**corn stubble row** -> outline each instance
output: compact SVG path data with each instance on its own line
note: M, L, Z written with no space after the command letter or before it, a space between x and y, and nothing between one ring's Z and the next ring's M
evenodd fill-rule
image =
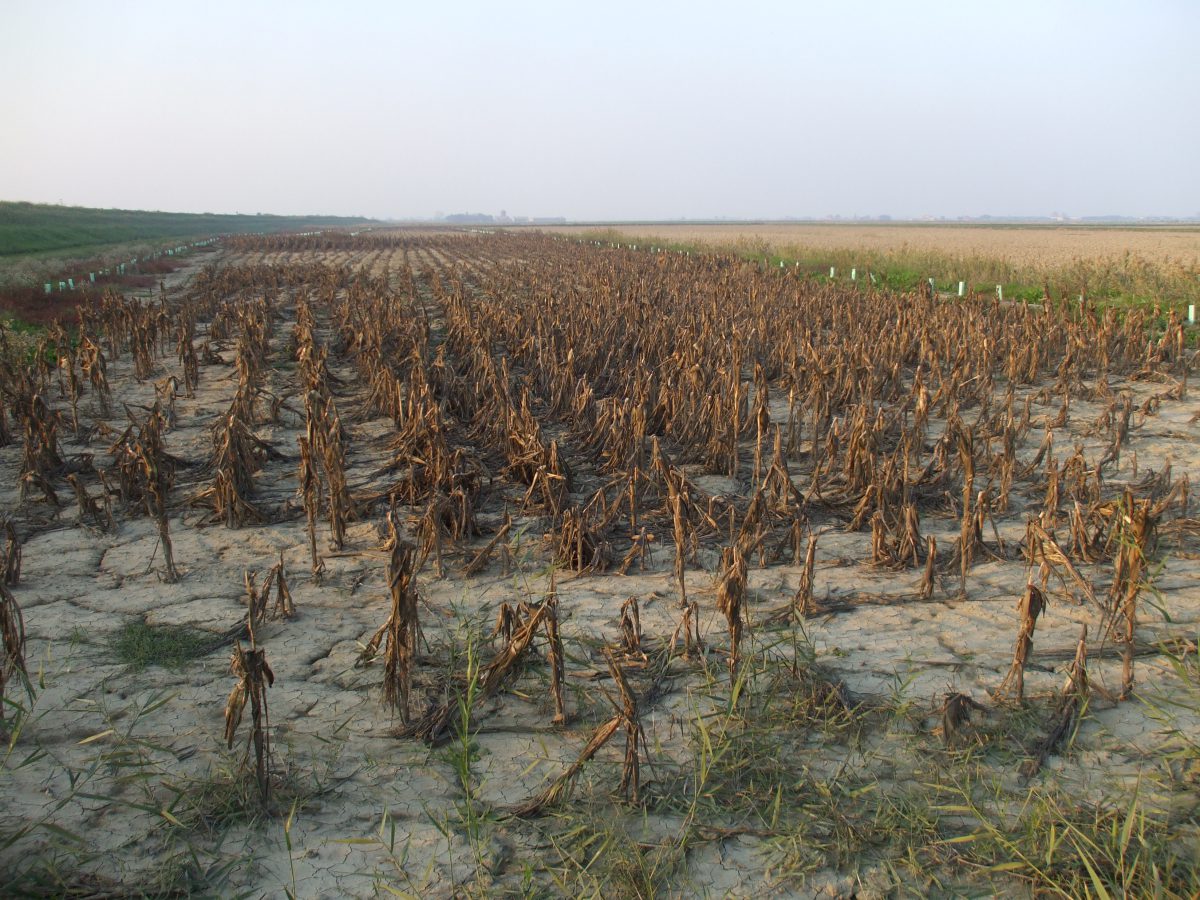
M1187 529L1188 482L1165 471L1121 479L1119 464L1132 430L1187 390L1188 358L1181 321L1150 311L946 302L930 296L865 293L726 258L639 254L523 236L326 236L235 239L242 253L403 249L464 263L401 271L390 283L358 271L311 262L206 269L180 299L143 304L113 295L83 314L76 345L52 328L32 363L0 369L0 441L23 441L21 485L28 502L59 506L55 485L67 480L75 491L81 523L114 530L113 508L156 519L168 581L180 577L170 544L168 513L185 505L204 510L201 523L235 528L267 525L290 513L258 497L255 475L286 455L257 434L290 408L303 418L295 474L295 504L304 511L312 578L323 578L322 532L333 552L346 546L348 522L385 515L389 615L365 647L364 661L383 655L383 695L407 734L438 741L451 729L452 684L442 681L423 705L413 692L418 658L418 574L479 574L498 553L505 569L515 564L509 541L518 523L534 524L559 569L596 574L653 565L652 547L670 542L680 620L663 653L701 651L700 610L710 603L727 623L727 668L736 679L749 615L746 586L751 566L790 565L800 573L792 601L764 616L765 625L836 610L814 589L818 538L830 530L870 531L870 565L918 574L911 600L967 594L970 571L980 559L1024 559L1031 575L1019 611L1014 663L995 695L1021 699L1038 620L1057 584L1102 608L1104 637L1123 648L1123 698L1133 691L1137 607L1161 523ZM636 598L621 609L622 637L603 657L617 693L613 712L558 782L517 812L531 814L559 797L582 765L619 730L627 737L622 791L636 798L642 742L638 697L625 673L648 665ZM502 609L495 656L480 672L480 698L494 697L544 646L558 725L567 721L559 598L553 584L541 602ZM266 692L271 670L253 636L274 583L281 618L295 613L280 559L260 591L247 575L249 650L234 653L238 684L228 704L229 741L248 701L254 709L252 740L259 782L267 792ZM186 397L231 347L236 385L231 406L214 427L207 460L179 460L164 449L180 387ZM172 351L179 369L156 385L156 403L109 444L107 466L61 453L57 429L112 438L107 363L129 353L137 380L151 379ZM394 426L385 458L353 490L348 479L354 422L381 417ZM1095 459L1077 444L1061 459L1054 449L1080 399L1104 410L1085 430L1107 449ZM1047 746L1061 738L1087 690L1084 640ZM943 705L944 736L960 732L976 703L955 693ZM271 396L263 385L279 373L280 345L296 364L287 395ZM21 660L16 602L5 595L7 660ZM1002 540L996 519L1024 515L1027 536L1015 547ZM957 537L942 549L921 527L931 519L956 522ZM709 550L719 559L714 586L696 592L694 574ZM1079 567L1110 565L1111 589L1101 598ZM180 468L207 483L186 498L170 496ZM1139 381L1159 387L1142 405L1112 381ZM98 424L84 433L79 410L89 391ZM704 474L727 479L719 493L700 486ZM295 313L287 336L275 326Z

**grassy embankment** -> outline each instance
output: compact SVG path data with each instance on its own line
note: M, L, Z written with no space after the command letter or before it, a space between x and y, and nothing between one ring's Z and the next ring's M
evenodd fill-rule
M162 243L200 239L213 235L296 230L313 227L338 227L367 223L368 219L330 216L302 216L195 214L58 206L0 201L0 257L96 253L106 247L144 242Z
M108 285L128 289L153 285L160 276L178 268L174 255L166 255L164 251L225 234L290 231L359 225L371 221L360 217L193 214L58 206L0 201L0 318L18 328L39 327L70 311L94 292L83 290L57 290L58 282L72 277L77 285L91 284L88 273L97 272L96 289ZM99 271L136 258L139 263L127 265L124 274L98 275ZM50 294L45 293L44 283L54 285Z

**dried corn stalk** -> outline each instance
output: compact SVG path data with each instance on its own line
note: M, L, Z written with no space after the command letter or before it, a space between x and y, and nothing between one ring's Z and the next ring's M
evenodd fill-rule
M5 691L13 676L19 672L28 690L32 690L28 677L25 659L25 633L22 612L15 598L5 585L0 582L0 635L3 641L3 656L0 660L0 721L2 721L6 704Z
M653 561L651 546L655 539L654 535L648 533L646 527L641 527L640 532L634 536L630 549L626 554L617 570L618 574L623 575L627 574L634 560L639 560L639 571L644 571L647 563Z
M229 413L221 418L213 430L214 452L209 465L214 474L212 485L191 497L191 504L209 507L212 511L209 521L223 521L228 528L237 528L247 524L262 524L267 518L253 503L254 487L253 476L267 459L283 459L268 443L254 436L243 408L249 403L250 391L239 388Z
M506 645L511 641L514 630L519 624L519 612L507 602L502 602L498 610L496 620L490 636L492 640L501 637Z
M630 597L622 604L620 624L621 640L621 649L624 655L645 660L646 655L642 648L642 631L640 619L639 603L636 597Z
M1068 672L1068 677L1057 703L1050 731L1033 757L1027 760L1022 767L1022 774L1030 778L1039 770L1047 757L1056 752L1063 742L1071 735L1087 704L1089 696L1089 682L1086 664L1087 660L1087 626L1083 625L1077 645L1076 653Z
M679 608L686 608L688 604L685 579L685 558L689 544L689 525L684 514L684 504L680 489L674 478L667 476L668 497L672 518L676 553L674 571L679 593Z
M363 652L363 659L370 659L378 653L382 644L385 657L384 680L384 701L398 713L403 724L409 723L412 667L416 652L420 629L418 617L418 596L415 586L414 546L399 539L394 517L389 513L389 524L393 539L388 568L388 577L391 600L391 612L386 622L369 641Z
M816 612L814 593L815 562L818 536L816 532L809 532L806 551L797 589L789 605L772 616L772 621L797 621Z
M1132 692L1134 681L1133 649L1136 628L1138 600L1145 583L1149 549L1156 523L1150 514L1150 500L1133 500L1131 492L1127 489L1117 513L1118 520L1115 527L1119 547L1114 562L1114 577L1110 592L1108 612L1108 636L1121 646L1123 663L1121 700L1128 698Z
M296 615L295 605L289 587L287 583L282 548L279 561L268 576L268 585L273 579L276 587L276 597L272 612L275 618L290 619Z
M594 527L587 513L571 506L563 512L558 529L553 536L557 560L571 570L579 572L591 571L602 572L608 567L610 559L610 549L599 530Z
M726 617L730 640L730 646L728 663L731 679L735 679L740 661L740 645L743 628L743 611L745 600L747 573L746 559L736 544L722 552L722 575L717 592L717 609Z
M620 697L620 712L626 737L626 741L622 771L622 777L619 789L625 798L634 803L639 802L640 776L640 763L645 737L640 720L637 699L612 651L607 646L604 650L604 655Z
M107 493L102 492L99 500L90 496L77 475L71 473L66 476L68 482L74 491L79 512L79 519L82 524L89 520L97 527L105 531L114 531L117 526L112 516Z
M145 499L147 510L155 519L166 566L165 581L172 583L178 581L180 576L175 566L166 510L167 493L169 489L170 477L162 463L160 456L149 447L142 446L140 460L144 473Z
M551 690L555 706L555 714L551 723L557 726L566 723L565 705L563 693L564 667L564 652L559 630L558 613L558 599L552 573L550 589L543 603L548 609L545 619L545 632L548 649L548 659L551 677Z
M479 551L476 555L464 569L464 575L471 576L483 570L498 545L506 538L512 527L512 520L510 515L506 514L504 523L483 549Z
M244 594L243 601L247 607L247 626L251 633L265 620L267 606L271 589L272 579L269 574L260 592L257 586L257 576L248 570L244 570Z
M958 692L951 692L946 695L942 708L942 735L945 746L950 747L965 730L969 726L972 712L986 709L969 696Z
M1009 671L996 693L998 698L1011 691L1019 702L1024 701L1024 672L1032 646L1037 620L1044 612L1046 605L1046 598L1038 588L1030 580L1018 605L1018 614L1020 618L1020 626L1014 652L1014 658Z
M573 781L590 759L623 727L626 733L626 744L620 789L625 796L634 802L638 801L640 782L640 758L644 741L636 699L611 651L605 648L605 658L620 696L620 703L612 701L617 708L616 714L597 728L575 761L562 772L547 788L525 803L510 810L512 816L522 818L536 816L545 808L561 801L567 794Z
M22 554L21 544L11 519L6 519L4 526L6 544L3 557L0 561L0 583L9 586L15 586L20 583Z
M321 485L319 474L310 442L302 436L297 439L300 453L299 476L303 505L306 516L306 525L310 551L312 578L319 579L325 568L317 550L316 525L319 514Z
M919 589L920 599L927 600L931 598L935 588L936 574L937 549L936 538L930 534L927 538L926 561L922 579Z
M511 815L518 818L528 818L538 815L546 807L556 804L566 797L573 781L586 764L612 737L621 727L624 717L620 714L616 714L597 728L575 761L569 766L544 790L526 802L512 809Z
M550 608L543 603L529 609L523 620L514 627L504 647L497 651L490 662L480 670L480 689L475 696L476 705L494 696L514 673L519 662L530 648L535 637L543 627L543 621ZM418 737L434 745L443 739L450 725L452 708L449 700L427 710L420 719L407 723L400 731L401 735Z
M21 466L21 499L26 501L29 485L37 486L47 501L56 507L60 505L51 480L62 471L64 465L60 452L57 438L58 414L52 413L40 395L34 394L26 405L23 424L24 445Z
M543 626L543 619L551 612L548 604L542 603L533 608L519 627L515 629L510 640L481 671L481 690L478 696L480 701L490 698L499 690L515 670L516 665L529 649L537 633Z
M266 691L274 682L274 675L265 657L265 650L256 646L251 635L251 647L245 651L237 641L231 659L231 671L238 680L228 698L225 711L225 736L228 748L232 748L246 703L250 702L252 713L252 725L247 740L247 759L250 746L253 746L256 778L262 801L268 803L270 792L271 760L269 722Z
M1039 520L1031 519L1027 527L1028 534L1026 551L1029 563L1040 562L1044 566L1046 571L1053 571L1059 575L1060 581L1065 582L1059 570L1065 571L1072 581L1084 596L1094 604L1099 605L1092 586L1079 572L1059 545L1052 534L1048 532Z
M683 609L679 623L673 633L670 644L672 653L682 640L683 646L683 651L681 655L685 658L690 658L693 652L704 653L704 645L699 632L699 608L698 603L692 601Z

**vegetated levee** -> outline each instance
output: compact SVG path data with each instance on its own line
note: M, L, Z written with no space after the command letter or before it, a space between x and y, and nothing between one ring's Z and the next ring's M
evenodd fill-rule
M477 895L972 892L1191 894L1197 892L1197 577L1200 525L1188 508L1200 406L1188 390L1193 358L1177 315L859 291L725 256L635 252L534 236L388 233L231 238L216 265L179 273L152 304L114 295L46 334L32 356L6 351L0 377L4 526L5 809L0 814L0 885L6 893L105 892ZM137 666L122 661L130 633L138 638Z

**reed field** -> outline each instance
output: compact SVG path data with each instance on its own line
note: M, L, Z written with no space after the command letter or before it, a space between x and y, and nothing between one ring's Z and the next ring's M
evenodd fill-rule
M1081 293L1094 299L1184 305L1200 301L1200 226L1175 225L1121 226L1096 225L814 224L766 223L701 225L681 224L629 225L610 228L575 226L547 229L552 233L577 234L592 239L700 250L711 248L748 257L797 264L808 272L825 274L833 266L845 281L853 268L867 281L872 274L892 288L911 289L931 277L942 291L956 292L960 280L972 291L991 292L1000 283L1009 299L1037 299L1047 292L1056 297L1076 297Z
M113 283L42 329L0 333L0 679L3 739L0 890L5 896L588 897L1196 896L1200 891L1200 530L1189 488L1200 475L1200 402L1190 386L1197 343L1177 298L1090 279L1083 303L1064 274L1033 302L946 296L939 283L832 279L818 272L816 252L850 253L845 237L792 228L576 233L403 231L229 237L135 293ZM1035 273L1100 273L1110 258L1194 276L1200 238L1193 231L1133 239L1088 231L1096 246L1031 241L1023 230L953 233L955 244L870 229L856 245L879 271L1002 258L1015 285Z

